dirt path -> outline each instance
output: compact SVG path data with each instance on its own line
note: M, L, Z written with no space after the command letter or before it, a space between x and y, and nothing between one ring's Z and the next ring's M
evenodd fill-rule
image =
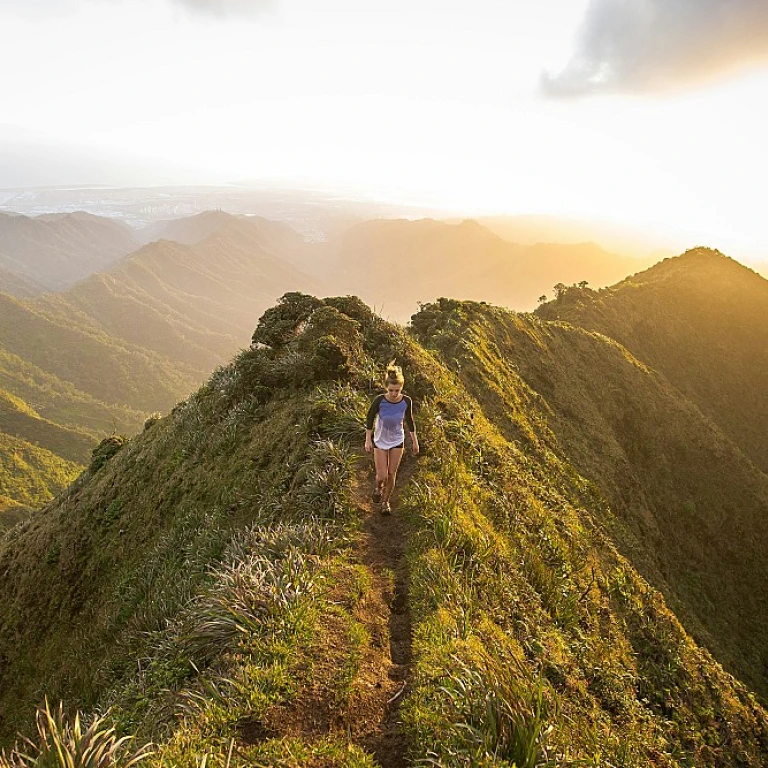
M342 611L328 611L322 619L322 646L313 660L311 676L301 693L287 705L277 705L260 718L245 720L239 724L240 741L247 745L258 744L270 738L287 735L313 740L333 732L347 738L374 756L379 768L404 768L408 766L406 743L399 724L400 705L408 693L408 680L411 661L411 625L408 604L408 571L405 555L406 528L398 512L399 495L409 481L416 463L412 455L403 459L397 479L397 486L392 499L393 513L384 516L370 499L374 481L373 461L365 453L358 463L352 482L353 500L362 520L361 529L351 551L352 564L338 574L337 593L328 598L348 607L352 617ZM364 628L366 639L360 646L361 658L354 660L354 676L340 698L339 680L356 653L349 646L350 617ZM355 583L366 585L359 599L353 598Z
M408 456L403 459L397 478L397 486L392 498L393 514L382 515L370 499L374 478L372 463L369 457L361 462L355 485L355 502L365 513L357 559L368 569L372 580L369 604L370 617L360 616L362 621L370 624L371 636L375 637L376 613L380 622L382 614L388 625L384 640L388 639L388 647L381 648L382 663L378 665L378 679L371 684L381 692L376 698L379 717L373 721L371 730L360 738L359 744L372 753L382 768L403 768L409 764L406 758L406 745L399 726L399 707L407 692L408 676L411 660L411 624L408 603L408 571L405 556L405 527L397 511L400 493L408 482L415 468L415 460Z

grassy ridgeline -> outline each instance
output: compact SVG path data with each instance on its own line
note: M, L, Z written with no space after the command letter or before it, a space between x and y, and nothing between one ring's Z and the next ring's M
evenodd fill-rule
M554 453L594 485L618 519L605 521L615 543L641 573L663 593L692 634L763 697L768 696L768 680L765 676L768 612L762 563L768 543L768 479L735 444L661 375L634 358L629 351L608 338L559 322L541 322L536 316L516 314L479 304L446 301L430 306L414 317L414 326L423 342L440 349L489 420L512 442Z
M408 523L414 663L401 714L412 757L449 765L759 766L768 754L768 720L753 696L690 638L658 593L616 549L616 532L625 530L598 487L580 476L564 454L534 391L477 357L477 387L469 387L466 360L451 353L461 341L473 355L464 309L431 314L443 340L436 356L352 298L319 301L293 294L263 316L251 348L216 373L205 387L131 441L105 443L81 478L54 503L16 528L0 544L0 653L7 662L0 673L0 722L7 745L16 728L29 728L43 694L89 712L106 712L119 731L156 744L149 764L182 766L215 765L240 765L373 766L372 756L351 734L367 684L364 665L371 642L356 611L370 589L370 577L355 555L361 516L354 497L362 468L354 468L364 413L383 363L395 356L405 369L425 450L402 501ZM335 714L319 731L297 715L315 708ZM492 411L490 391L515 412Z

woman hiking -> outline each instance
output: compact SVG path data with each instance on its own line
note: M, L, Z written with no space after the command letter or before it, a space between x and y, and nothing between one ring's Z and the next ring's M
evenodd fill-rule
M403 393L404 378L401 368L391 361L387 367L384 383L386 392L376 397L370 407L366 419L365 451L374 453L376 473L376 486L372 496L373 503L381 503L381 513L391 514L390 498L394 489L397 471L403 454L405 437L403 423L407 426L411 436L413 454L418 454L419 447L412 414L412 399Z

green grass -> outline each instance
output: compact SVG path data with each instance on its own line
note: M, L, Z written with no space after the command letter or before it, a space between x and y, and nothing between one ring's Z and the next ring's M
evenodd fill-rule
M82 466L65 460L47 450L39 447L17 437L0 433L0 496L5 497L19 505L30 507L40 507L53 499L54 495L66 488L80 473Z
M103 714L119 733L153 749L145 764L159 766L374 766L373 758L355 739L355 710L372 641L357 612L371 590L371 574L358 563L355 542L360 523L354 495L355 463L366 405L377 391L372 374L394 356L405 369L423 450L399 510L406 521L413 662L400 714L409 755L416 765L529 767L761 766L768 751L768 717L751 692L694 642L664 600L617 547L616 533L624 530L604 492L567 461L548 402L504 365L502 338L487 335L496 323L513 343L522 334L544 354L555 331L536 321L484 307L479 323L467 327L478 307L462 303L431 309L413 326L421 339L439 339L430 352L402 329L375 318L363 304L348 297L328 300L316 317L284 301L279 325L296 310L299 333L280 335L274 346L245 350L194 395L124 444L103 445L97 461L47 509L13 529L0 543L0 651L9 662L0 675L0 711L6 745L19 727L30 730L37 701L65 699L67 710Z

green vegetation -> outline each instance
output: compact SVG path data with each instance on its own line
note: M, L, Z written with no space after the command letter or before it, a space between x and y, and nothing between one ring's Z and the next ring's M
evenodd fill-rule
M124 406L109 405L75 388L72 384L62 380L0 347L0 388L24 402L27 408L46 420L68 429L87 433L97 442L104 434L112 431L134 433L140 428L143 413Z
M72 462L68 462L43 449L18 438L0 433L0 497L5 497L16 504L35 508L47 503L58 493L65 489L80 472L81 466ZM5 512L0 512L1 521Z
M394 594L394 572L375 573L360 561L362 506L370 468L359 465L363 418L384 363L394 357L405 369L423 449L400 502L406 524L413 659L400 709L403 742L413 762L445 766L644 766L762 766L768 754L768 716L753 694L692 639L658 590L633 565L653 562L630 525L629 509L613 508L609 492L577 467L589 453L567 454L574 442L561 430L556 361L568 345L626 395L644 376L665 417L674 410L655 375L612 340L471 302L437 302L414 317L412 334L379 319L355 297L318 300L293 292L263 316L253 337L258 343L215 372L207 384L133 438L102 441L86 471L51 505L9 530L0 543L0 736L9 749L18 728L31 736L37 703L64 700L61 718L85 711L80 720L152 751L141 764L149 766L301 766L367 768L377 765L360 723L380 721L385 712L366 674L378 647L388 647L386 623L365 621L376 579ZM538 358L552 363L541 367L541 394L523 375ZM688 593L678 589L676 600L687 606Z
M0 293L0 348L49 373L104 403L142 410L152 410L173 405L181 394L189 392L201 377L193 369L148 350L122 341L107 333L81 312L69 311L57 317L48 317L36 303L43 299L22 303Z
M46 766L67 766L73 768L129 768L147 758L151 752L145 747L132 754L126 752L128 737L115 738L114 729L104 725L98 716L84 731L78 714L72 724L68 723L61 705L56 713L51 713L47 700L44 710L39 710L36 716L37 740L25 739L25 744L15 747L9 755L0 755L0 768L42 768Z
M0 505L0 529L18 521L21 507L37 507L49 501L71 481L88 461L92 450L105 435L115 431L133 433L141 427L142 413L124 407L107 405L78 390L73 386L0 348L0 486L7 500Z
M41 417L29 405L19 398L0 388L0 423L5 432L21 438L31 443L40 445L61 457L70 461L82 463L94 445L92 437L81 431L61 426Z
M675 258L669 258L608 288L596 292L570 285L557 300L539 306L536 313L545 320L559 319L618 340L638 358L664 375L683 395L694 403L764 472L768 469L768 402L764 396L768 383L768 329L764 320L768 314L768 281L749 268L713 249L694 248Z
M763 511L768 507L768 480L723 433L664 379L611 339L559 322L543 322L534 315L522 315L483 305L442 300L414 316L414 328L424 343L439 348L487 417L509 439L524 448L536 447L571 465L602 499L592 509L609 506L613 514L604 520L617 547L650 582L663 593L690 633L763 697L768 696L764 662L768 634L762 563L768 542L768 525Z

